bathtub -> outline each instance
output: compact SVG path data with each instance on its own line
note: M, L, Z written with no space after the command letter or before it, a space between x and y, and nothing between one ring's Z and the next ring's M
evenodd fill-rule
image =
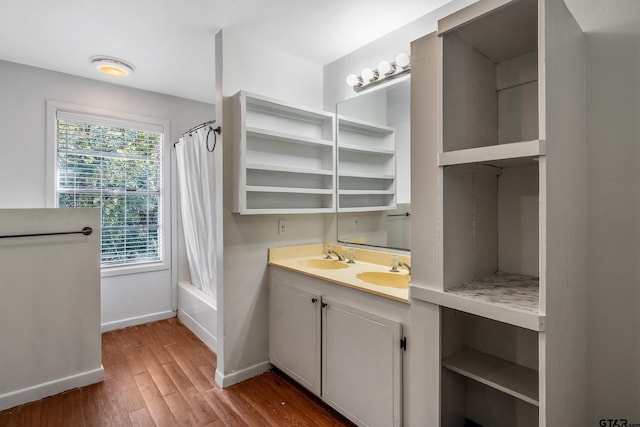
M217 301L189 283L179 283L178 288L178 317L182 322L186 326L212 350L217 353Z

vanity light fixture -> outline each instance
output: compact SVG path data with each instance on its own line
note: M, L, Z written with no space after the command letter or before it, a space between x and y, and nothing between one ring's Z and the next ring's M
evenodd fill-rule
M367 67L363 69L360 75L350 74L347 77L347 84L352 87L354 91L358 92L365 89L372 87L384 81L388 81L395 78L410 72L410 63L409 56L405 53L399 53L393 63L386 60L381 61L378 65L377 69L373 70Z
M132 64L124 60L118 58L106 56L94 56L90 58L90 63L94 65L99 71L110 76L121 77L127 76L135 70Z

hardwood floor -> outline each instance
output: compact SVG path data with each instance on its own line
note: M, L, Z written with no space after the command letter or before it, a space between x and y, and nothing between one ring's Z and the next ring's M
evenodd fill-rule
M106 333L102 335L105 382L77 389L0 412L0 427L36 426L212 426L349 426L353 425L279 372L273 371L225 389L215 385L216 356L177 319L165 320Z

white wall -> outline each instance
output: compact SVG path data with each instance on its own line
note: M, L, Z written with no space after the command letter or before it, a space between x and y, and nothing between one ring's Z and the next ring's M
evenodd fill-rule
M587 214L588 236L587 340L588 402L588 423L595 426L601 418L626 418L631 423L640 423L640 164L640 23L636 22L631 26L605 29L601 32L587 33L587 78L588 210ZM640 20L640 15L635 14L636 21Z
M8 408L67 390L101 381L104 377L101 358L100 315L99 233L88 236L76 235L13 238L0 240L0 410ZM63 232L80 230L87 226L97 231L99 227L99 211L95 209L75 209L71 212L60 209L0 209L0 235Z
M8 62L0 61L0 167L0 208L46 207L45 146L45 100L53 100L147 116L168 119L171 124L170 140L166 142L168 150L182 133L197 124L212 119L216 113L213 105L97 81ZM172 242L177 248L167 254L175 256L170 270L121 276L105 277L102 281L102 319L103 331L174 315L176 307L177 278L179 269L181 280L190 280L179 229L174 231ZM172 195L176 180L172 179ZM177 218L172 218L172 223L176 223Z
M267 251L270 247L319 242L323 242L324 224L323 216L318 214L276 215L239 215L231 212L232 186L232 173L231 166L233 135L229 97L241 89L273 98L314 108L322 108L322 66L243 38L231 29L225 29L220 36L223 53L222 94L225 98L223 105L224 183L224 284L219 296L219 328L217 381L225 386L230 385L268 369L268 286ZM277 235L279 217L287 219L287 231L285 235Z

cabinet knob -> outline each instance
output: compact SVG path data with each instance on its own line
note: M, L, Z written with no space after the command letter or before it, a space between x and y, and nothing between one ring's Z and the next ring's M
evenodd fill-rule
M315 303L317 302L317 298L313 298L311 299L312 303L316 304Z
M322 302L321 306L322 308L326 308L328 305L327 303L323 302Z

